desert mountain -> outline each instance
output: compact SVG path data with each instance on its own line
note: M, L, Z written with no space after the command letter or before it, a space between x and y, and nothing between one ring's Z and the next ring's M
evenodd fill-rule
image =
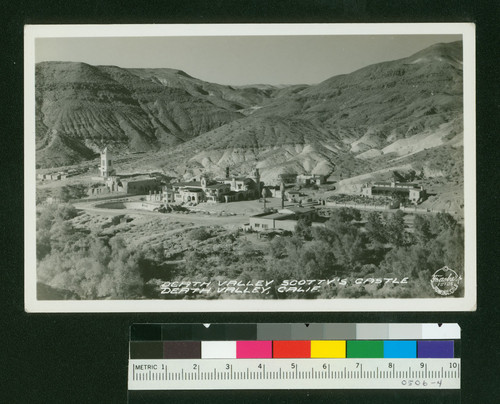
M36 136L38 164L46 167L72 164L93 157L104 144L119 152L129 152L165 149L184 142L201 134L243 117L242 110L263 101L271 91L251 88L236 90L231 87L208 83L193 78L181 71L172 69L124 69L113 66L93 66L83 63L59 62L44 62L36 65Z
M273 92L274 97L245 117L208 132L178 147L175 154L182 156L187 165L179 165L189 173L196 174L196 168L220 173L224 166L236 167L242 171L247 171L254 165L274 179L280 171L327 174L337 171L347 176L384 167L394 161L404 159L436 146L461 146L463 134L462 99L462 48L460 42L448 44L438 44L407 58L369 66L347 75L336 76L314 86L298 86Z
M348 175L412 161L428 148L444 148L450 150L461 145L463 135L462 112L462 46L459 42L431 46L407 58L371 65L349 74L332 77L316 85L296 85L280 88L265 85L234 87L204 82L175 69L126 69L110 66L92 66L81 63L49 62L38 64L36 70L37 138L37 161L42 167L73 163L90 158L104 143L120 152L159 150L163 160L161 164L165 170L189 176L205 170L220 175L226 166L243 173L257 166L270 180L283 171L328 174L336 171Z

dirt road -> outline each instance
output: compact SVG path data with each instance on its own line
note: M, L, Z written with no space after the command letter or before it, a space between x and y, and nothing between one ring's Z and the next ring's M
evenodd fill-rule
M127 214L130 215L162 219L169 219L180 222L188 223L192 223L195 225L216 225L234 228L248 222L248 217L243 215L220 216L197 213L191 213L187 214L181 213L162 213L136 209L119 209L99 208L94 205L101 203L102 202L80 202L73 205L78 209L83 210L89 213L97 214L103 216L114 216Z

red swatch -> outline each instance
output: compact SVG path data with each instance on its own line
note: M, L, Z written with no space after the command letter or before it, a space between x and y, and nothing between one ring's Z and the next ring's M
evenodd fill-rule
M311 358L311 341L297 341L273 341L273 358Z

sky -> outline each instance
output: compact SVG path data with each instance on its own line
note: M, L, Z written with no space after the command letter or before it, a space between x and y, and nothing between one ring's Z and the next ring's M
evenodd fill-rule
M435 43L461 40L461 35L352 35L348 36L332 35L313 36L257 36L167 37L37 38L35 42L35 61L64 61L83 62L93 65L113 65L125 68L173 68L182 70L196 78L215 83L230 85L263 84L283 85L288 84L315 84L335 75L349 73L370 64L407 57Z

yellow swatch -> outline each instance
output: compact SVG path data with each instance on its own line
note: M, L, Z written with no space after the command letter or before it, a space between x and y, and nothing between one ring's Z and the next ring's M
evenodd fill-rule
M346 358L346 340L312 340L311 343L311 358Z

